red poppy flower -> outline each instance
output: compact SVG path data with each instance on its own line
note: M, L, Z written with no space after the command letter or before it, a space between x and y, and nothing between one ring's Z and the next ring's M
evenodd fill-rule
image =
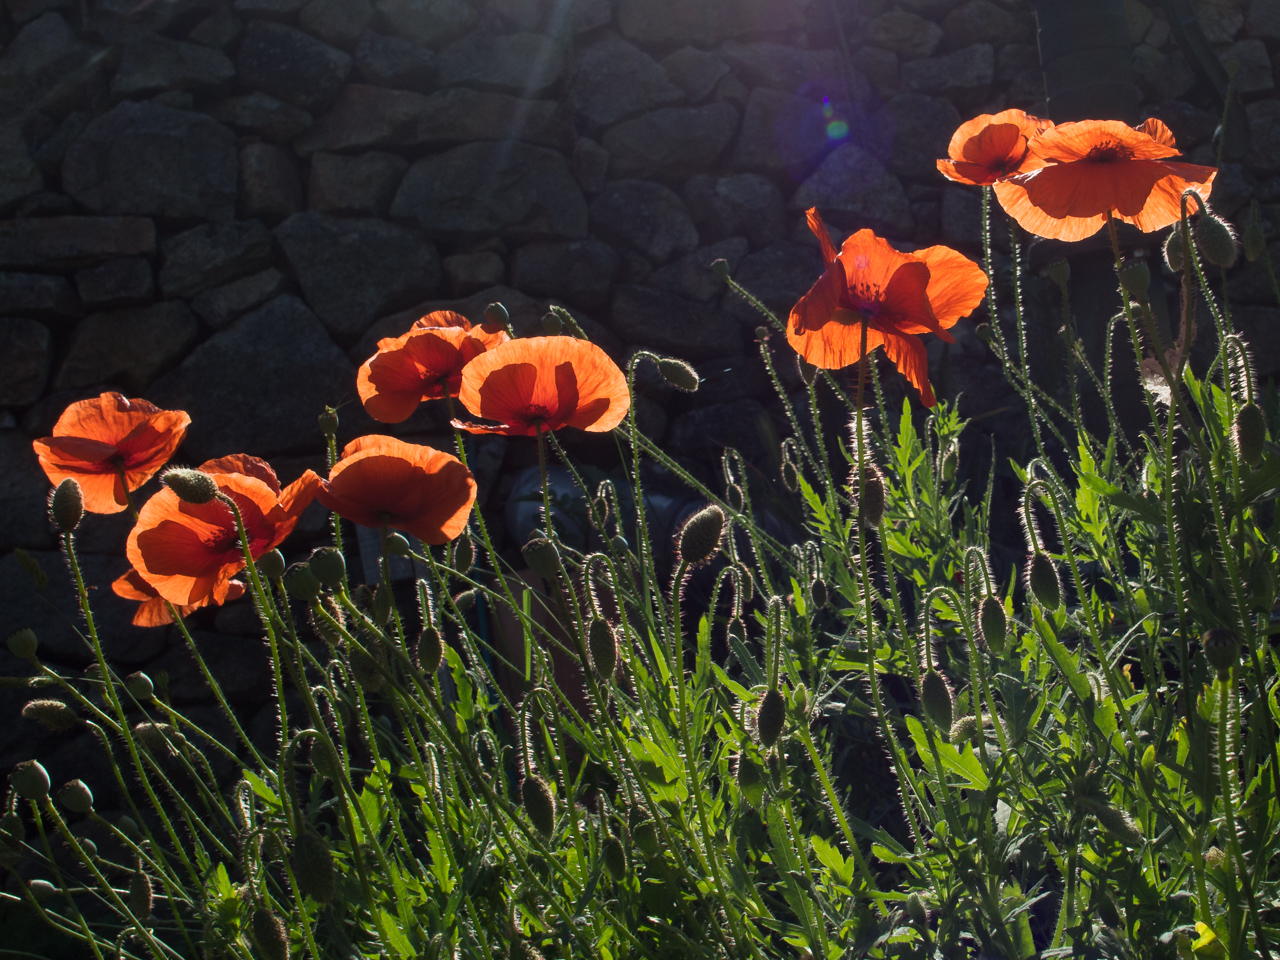
M76 402L66 408L54 426L53 436L32 442L46 475L54 485L69 477L78 480L84 496L84 508L91 513L112 514L124 510L127 505L126 491L136 490L148 481L170 458L183 440L191 418L183 411L165 411L142 399L128 400L119 393L107 392L96 398Z
M981 186L990 185L1000 178L1030 171L1043 165L1043 161L1029 151L1028 144L1031 139L1053 126L1053 122L1032 116L1019 109L1009 109L993 115L981 115L961 125L954 133L948 148L949 160L937 160L937 167L948 179L961 183Z
M219 499L199 505L182 502L173 491L165 487L144 505L125 549L136 572L162 598L180 606L221 604L239 594L231 578L245 567L233 511ZM283 490L269 465L253 456L237 455L206 462L199 469L213 477L220 491L235 501L245 527L251 556L255 559L278 546L296 526L299 516L314 497L322 480L310 470Z
M474 357L508 340L508 333L495 325L472 326L466 318L451 311L436 311L418 320L410 331L399 337L379 340L377 353L361 366L358 376L358 390L361 400L370 416L382 422L397 423L407 419L421 401L457 395L463 368Z
M1217 169L1168 159L1179 155L1172 132L1161 120L1151 118L1135 129L1119 121L1083 121L1059 125L1030 140L1029 151L1043 164L1040 168L993 184L1002 207L1026 230L1039 236L1071 242L1092 236L1105 225L1108 214L1152 233L1181 219L1181 195L1189 187L1208 198Z
M823 369L838 369L860 361L864 323L867 353L883 345L886 355L919 391L926 407L936 402L927 377L927 354L919 335L932 332L953 343L947 330L980 303L987 287L987 277L977 265L949 247L936 246L903 254L865 228L847 239L838 254L816 209L807 211L808 224L821 243L826 271L790 312L787 331L788 342L810 363Z
M625 416L631 403L625 375L603 350L591 342L566 336L553 336L513 340L475 358L464 370L458 399L475 416L499 422L494 426L454 421L455 426L471 432L529 436L571 425L590 432L607 432L615 428Z
M464 530L477 494L477 485L470 471L457 458L427 446L410 444L391 437L372 435L356 439L347 445L317 493L317 499L329 509L359 525L376 528L386 525L409 533L429 544L438 545L453 539Z
M113 592L124 599L139 601L140 605L131 619L135 626L147 627L163 626L173 622L167 601L135 570L131 569L112 583ZM225 602L236 600L246 591L244 584L236 580L229 580ZM212 597L207 597L199 602L176 607L179 616L184 618L195 610L208 605L212 602Z

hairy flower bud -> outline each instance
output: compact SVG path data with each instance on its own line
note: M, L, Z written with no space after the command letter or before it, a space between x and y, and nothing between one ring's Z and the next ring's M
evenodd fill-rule
M979 624L981 636L989 649L996 654L1002 654L1007 633L1007 615L1004 607L998 597L989 594L982 601L979 608Z
M907 913L913 923L920 927L925 927L927 924L927 912L923 902L920 896L917 892L912 892L907 899L906 907Z
M336 589L341 585L346 574L346 565L342 552L335 547L322 547L313 551L307 562L307 566L319 582L324 585Z
M676 389L689 394L698 391L700 379L696 370L692 365L685 361L673 358L663 358L658 361L658 368L666 383Z
M74 813L87 814L93 810L93 796L88 786L82 780L76 779L68 782L61 787L58 792L58 799L61 804Z
M22 716L27 719L37 721L50 730L60 732L75 728L81 722L75 710L63 701L54 699L38 699L27 702L22 710Z
M1185 266L1185 248L1181 225L1176 223L1165 241L1163 252L1166 264L1173 273L1181 273Z
M1250 218L1242 237L1244 253L1248 262L1254 262L1265 252L1266 241L1260 206L1258 200L1254 199L1251 204L1250 213Z
M17 763L9 775L9 781L14 791L24 799L42 801L48 796L51 785L49 775L43 766L36 760L31 760Z
M952 744L957 746L974 741L979 733L980 726L976 717L970 713L954 719L949 732L949 739Z
M410 555L412 548L407 538L401 534L396 532L391 532L387 534L385 541L385 551L388 556L406 557Z
M340 757L336 749L329 740L321 736L315 736L311 743L310 752L311 764L317 773L327 780L335 784L342 784L342 766Z
M554 580L560 574L560 562L558 550L551 540L540 537L535 537L527 542L522 549L522 555L525 562L532 571L544 580Z
M256 562L259 571L261 575L271 581L279 580L285 572L286 564L283 554L276 548L263 554Z
M1150 272L1145 260L1129 260L1119 270L1119 280L1122 287L1129 297L1138 302L1143 302L1147 301L1150 284Z
M443 645L441 633L438 628L428 625L421 631L416 650L416 658L419 669L429 676L437 672L443 659Z
M827 604L829 599L827 583L820 577L816 577L811 584L811 595L813 604L816 609L823 609Z
M327 406L325 411L319 415L318 420L319 428L326 437L331 437L335 435L339 426L339 418L336 409Z
M536 775L526 776L521 785L522 806L536 830L545 837L550 837L554 830L556 814L555 800L546 782Z
M713 273L719 278L724 281L730 280L730 267L727 260L723 258L719 258L711 262L710 267Z
M374 591L369 611L371 619L380 626L384 625L389 621L393 604L393 597L390 585L385 582L380 582Z
M128 902L130 911L138 920L143 921L149 918L152 912L154 895L150 879L141 868L134 871L130 881Z
M195 505L207 504L217 497L220 490L212 476L199 470L187 468L171 468L162 475L162 481L184 502Z
M301 831L295 839L294 847L293 868L300 892L320 904L327 904L333 900L335 893L335 871L333 857L327 842L315 831L308 828Z
M1215 671L1219 679L1225 680L1229 678L1231 669L1240 662L1239 645L1235 634L1229 630L1218 626L1205 631L1201 639L1202 646L1206 660Z
M263 960L289 960L289 940L284 923L277 915L264 908L254 909L251 922L251 933Z
M38 647L38 638L34 631L29 628L19 628L8 635L6 642L9 650L14 656L24 660L30 660L34 658Z
M170 724L151 722L147 721L136 724L133 728L133 735L140 744L154 755L162 757L174 756L174 744L184 740L181 733Z
M1214 215L1204 214L1198 218L1194 231L1195 242L1201 253L1209 263L1228 270L1235 263L1238 253L1237 241L1234 231L1226 221Z
M878 468L873 463L864 468L860 495L855 481L854 493L858 498L858 517L872 528L878 528L883 520L886 504L885 491L882 477Z
M949 685L943 676L931 667L923 676L920 691L920 701L925 716L940 730L950 732L953 718L953 697Z
M792 705L793 709L798 716L803 717L807 713L809 702L809 696L807 687L802 681L792 692Z
M384 671L387 666L386 654L380 642L375 638L366 635L362 637L363 649L352 646L348 651L348 661L353 676L358 684L367 692L376 693L382 689L386 681Z
M1057 567L1044 552L1036 551L1028 562L1025 575L1028 588L1038 602L1048 611L1056 611L1061 604L1061 587Z
M678 534L678 554L680 561L691 567L697 567L709 561L719 549L724 530L726 517L724 511L717 505L711 504L696 512L687 519Z
M602 860L607 870L614 882L620 883L626 878L628 865L625 847L616 836L608 835L602 845L601 854Z
M127 692L139 702L150 701L154 694L154 685L152 680L145 672L137 671L126 676L125 685Z
M283 583L286 590L293 597L304 602L309 603L320 595L322 588L321 582L307 564L299 564L288 569L284 574Z
M635 844L645 856L652 857L658 854L661 849L660 836L656 822L652 820L644 820L635 824L631 829L631 837Z
M760 742L766 749L772 747L778 740L785 724L786 714L786 699L778 689L772 687L762 699L757 711L756 720L757 731Z
M1143 840L1143 836L1130 815L1103 801L1083 797L1078 802L1079 807L1087 813L1092 814L1106 831L1126 846L1135 847L1140 846Z
M42 904L48 901L58 893L58 888L48 881L41 879L31 879L28 884L28 889L36 903Z
M737 784L749 804L758 809L762 806L765 784L765 777L763 769L748 753L744 752L739 754L737 761Z
M1265 416L1257 404L1251 401L1243 405L1236 416L1233 428L1233 438L1239 459L1251 467L1256 467L1261 460L1265 443L1267 430Z
M485 307L484 314L485 320L489 323L505 327L510 323L510 316L506 307L501 302L494 302Z
M979 340L986 344L990 345L994 341L994 336L992 328L990 324L986 322L977 324L974 331Z
M83 518L84 512L83 493L79 483L73 478L69 477L62 480L55 489L50 500L50 513L55 525L61 533L68 534L76 529Z
M461 592L453 598L453 602L459 613L465 614L476 606L478 595L475 589Z
M618 654L617 641L613 629L607 620L599 617L591 621L588 630L588 646L591 664L599 678L607 679L613 676L617 666Z
M455 541L453 567L454 571L460 576L466 575L473 567L476 554L476 550L474 542L469 535L464 533Z
M544 334L548 336L557 336L561 334L563 329L563 323L559 315L553 312L549 312L541 318L541 323Z

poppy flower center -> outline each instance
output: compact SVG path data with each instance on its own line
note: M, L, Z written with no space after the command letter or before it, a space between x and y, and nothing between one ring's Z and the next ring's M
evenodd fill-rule
M1110 139L1104 139L1090 148L1084 159L1088 161L1101 163L1112 162L1131 158L1131 151L1118 141Z

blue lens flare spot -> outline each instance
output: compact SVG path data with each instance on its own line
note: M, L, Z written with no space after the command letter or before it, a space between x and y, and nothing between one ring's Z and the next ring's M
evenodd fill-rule
M846 139L849 134L849 126L846 121L837 119L828 122L826 129L827 135L830 140L834 141Z

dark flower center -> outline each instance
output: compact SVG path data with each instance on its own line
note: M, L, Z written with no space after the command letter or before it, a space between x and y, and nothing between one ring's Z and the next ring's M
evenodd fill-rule
M1131 159L1131 152L1126 146L1115 140L1105 139L1093 146L1086 155L1085 160L1100 163L1114 162L1120 160Z

